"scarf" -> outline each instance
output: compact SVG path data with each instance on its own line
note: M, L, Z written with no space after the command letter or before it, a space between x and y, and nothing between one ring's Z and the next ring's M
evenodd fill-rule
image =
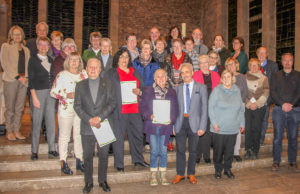
M182 63L183 63L185 55L185 53L186 52L182 51L182 55L180 59L177 59L174 53L173 53L172 57L172 61L173 67L174 69L178 70Z
M164 88L162 88L158 85L155 83L153 83L154 92L155 94L155 98L161 100L165 100L166 95L168 91L169 85L167 81L166 84Z

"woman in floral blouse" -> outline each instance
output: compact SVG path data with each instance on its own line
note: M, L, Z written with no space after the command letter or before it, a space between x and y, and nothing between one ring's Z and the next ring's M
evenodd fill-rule
M71 132L72 126L73 128L74 152L76 157L76 169L79 170L84 171L84 167L82 161L83 154L82 147L80 131L80 119L75 112L73 108L75 89L76 84L81 81L87 78L87 74L83 67L83 62L79 53L73 51L66 59L64 63L64 70L57 75L50 93L52 97L53 97L59 100L58 114L59 134L59 147L61 164L62 168L61 167L62 172L69 175L73 174L66 161L68 148L68 143L70 139Z

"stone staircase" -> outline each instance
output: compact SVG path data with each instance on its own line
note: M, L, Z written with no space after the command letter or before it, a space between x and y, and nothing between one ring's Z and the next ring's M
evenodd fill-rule
M49 189L71 187L84 187L84 182L83 173L75 171L75 158L68 158L69 167L74 171L74 174L70 176L62 174L60 170L60 163L58 159L48 159L48 146L42 138L39 150L39 160L35 161L30 161L31 147L29 138L22 143L4 143L3 137L0 137L0 192L6 192L10 191L17 192L33 190ZM121 173L116 171L113 166L113 156L109 156L108 171L108 182L112 184L121 183L126 183L143 182L149 180L149 169L141 167L134 167L131 161L131 157L129 153L129 146L127 141L125 141L125 157L124 161L125 165L125 172ZM255 160L243 160L243 162L233 162L233 172L245 169L265 167L271 167L273 161L272 154L273 127L270 119L265 141L266 143L260 150L259 159ZM168 172L167 174L170 181L176 174L176 152L168 152ZM196 166L196 176L208 175L214 173L214 169L213 164L208 165L208 164L201 163ZM288 163L286 154L287 146L287 140L285 136L283 147L283 151L282 164ZM98 161L96 157L94 157L94 183L97 184L97 165ZM150 154L148 153L144 153L145 160L149 162ZM242 148L244 144L244 135L242 135ZM242 157L244 153L243 147L240 152ZM211 151L211 159L212 157L212 149ZM69 144L72 148L72 143Z

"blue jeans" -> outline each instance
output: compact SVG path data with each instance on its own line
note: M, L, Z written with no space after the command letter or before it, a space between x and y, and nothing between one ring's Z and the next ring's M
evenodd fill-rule
M284 112L280 106L275 105L273 109L272 117L274 126L274 130L273 151L273 162L276 163L281 163L282 142L284 135L284 129L287 128L288 146L288 162L291 163L296 163L297 159L298 143L297 139L298 137L298 127L300 119L300 107L293 108L290 112Z
M260 138L263 142L265 138L265 134L268 127L268 121L270 109L270 106L267 105L266 107L266 111L264 117L264 119L262 123L261 132L261 138Z
M157 168L157 164L159 164L159 167L162 168L166 168L167 166L167 146L164 145L165 139L165 135L160 135L160 131L161 129L162 128L158 127L156 129L156 134L154 135L150 135L150 146L151 150L150 155L150 168ZM158 161L159 158L159 163Z

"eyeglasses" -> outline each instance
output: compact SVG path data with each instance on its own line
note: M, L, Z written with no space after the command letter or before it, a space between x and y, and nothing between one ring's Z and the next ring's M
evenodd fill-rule
M219 57L215 57L209 56L209 58L217 60L218 58Z
M17 34L11 34L14 36L21 36L23 34L19 33L15 33Z
M121 55L120 58L125 58L125 59L129 58L129 56L125 56Z
M81 60L78 58L74 59L70 59L70 61L75 62L77 62Z

